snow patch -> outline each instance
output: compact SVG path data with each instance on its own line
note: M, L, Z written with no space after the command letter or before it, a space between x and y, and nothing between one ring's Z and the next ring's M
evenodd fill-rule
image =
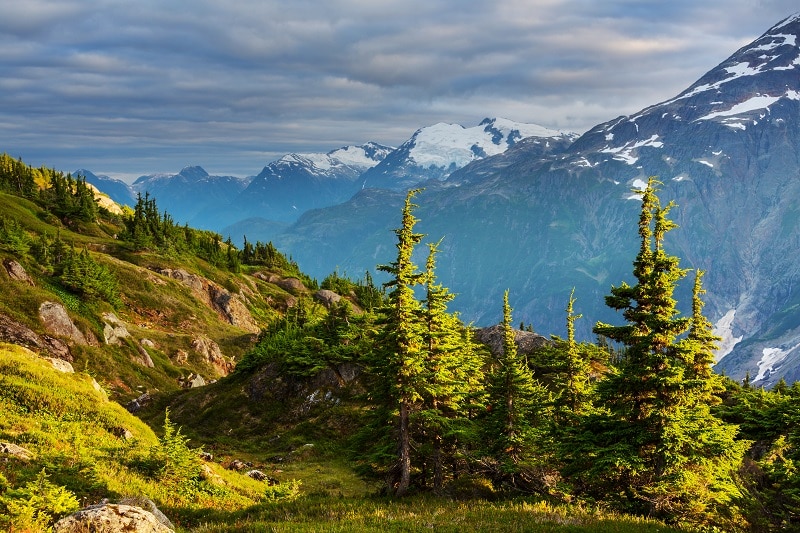
M729 109L711 113L696 120L709 120L716 117L733 116L738 115L752 111L762 109L766 109L784 96L788 96L788 92L787 95L781 96L771 96L761 95L753 97L745 101L735 105Z
M326 153L294 153L285 155L278 160L277 163L290 165L297 164L308 167L311 172L316 171L322 173L326 173L332 169L338 167L347 166L363 172L376 165L380 162L380 159L374 159L368 156L366 149L362 146L348 146ZM382 150L378 157L385 156L388 150Z
M734 349L735 345L739 343L743 338L743 336L735 337L733 334L733 322L735 318L736 310L731 308L727 313L714 324L713 329L713 334L721 338L718 349L714 352L716 364L720 361Z
M791 352L800 347L800 343L788 349L774 348L764 348L762 351L762 357L757 364L759 370L758 374L753 381L756 382L760 381L768 377L777 370Z
M714 165L711 163L707 161L703 160L697 160L697 162L707 166L711 168L714 168Z
M636 178L631 184L631 188L635 190L632 194L626 197L627 200L641 200L642 196L641 192L635 192L636 190L640 191L644 191L647 187L647 182L641 179Z
M634 165L638 161L638 157L633 155L633 150L646 146L657 148L663 147L663 142L659 141L659 136L654 134L648 139L632 143L629 142L622 146L618 147L606 147L599 152L614 154L612 159L623 161L630 165Z
M379 161L369 157L363 147L357 146L347 146L333 151L326 155L331 159L336 160L343 164L354 167L367 169L377 165Z

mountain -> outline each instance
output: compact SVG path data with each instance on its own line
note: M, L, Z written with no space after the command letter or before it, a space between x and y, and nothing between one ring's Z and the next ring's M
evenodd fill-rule
M134 191L143 195L147 193L156 199L159 209L168 211L173 218L180 223L187 223L205 229L216 229L226 220L224 214L220 212L220 207L225 206L236 197L249 184L249 179L232 176L222 176L210 175L200 166L184 167L178 174L167 174L163 173L141 176L131 185Z
M121 205L135 206L136 201L136 194L128 184L121 180L112 178L106 175L96 175L90 171L85 169L80 169L71 173L75 176L83 176L86 180L86 182L96 187L97 189L106 194L115 202Z
M325 154L290 154L267 166L233 204L232 208L241 216L249 217L223 229L222 234L237 236L246 234L249 240L277 240L280 230L309 210L328 207L346 201L362 189L373 188L403 190L431 180L442 180L469 163L502 153L518 144L525 143L536 146L541 153L556 153L566 148L578 134L548 129L541 126L487 118L477 126L468 128L455 124L441 123L419 129L396 150L370 143L361 147L348 147Z
M438 259L440 280L460 296L454 302L465 318L481 325L497 322L503 290L510 287L515 316L545 332L564 333L564 310L572 286L576 289L580 336L590 338L595 320L619 324L623 318L603 305L611 285L632 281L631 264L639 247L636 226L639 204L635 189L643 187L650 174L664 182L660 196L677 204L671 215L681 227L667 235L669 251L682 258L682 266L706 270L706 312L723 338L716 369L740 380L748 373L755 384L769 386L782 377L792 382L800 377L800 264L795 260L800 238L800 15L793 15L735 53L674 98L596 126L565 148L548 153L535 143L517 143L503 153L467 164L441 181L427 181L425 191L417 197L419 228L433 240L443 239ZM323 276L335 268L356 277L394 259L391 229L398 226L402 192L365 190L343 205L307 213L275 241L313 276ZM690 279L677 296L688 314ZM365 175L365 184L385 185L373 178L380 165ZM391 164L392 154L382 164Z
M379 164L365 172L361 179L362 187L401 190L405 190L431 179L444 180L453 172L474 161L502 153L524 139L533 139L544 150L556 152L568 146L578 134L549 129L533 124L516 123L502 118L486 118L478 126L467 128L457 124L440 123L417 130L412 137L390 154Z
M337 204L350 198L359 188L358 178L367 170L377 164L393 149L371 142L360 146L347 146L325 153L288 154L266 166L237 197L229 206L238 216L237 221L251 217L285 223L294 222L299 215L308 210Z

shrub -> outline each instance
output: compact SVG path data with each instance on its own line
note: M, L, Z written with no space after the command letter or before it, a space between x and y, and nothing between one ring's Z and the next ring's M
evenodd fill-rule
M302 482L299 480L293 479L293 480L268 486L265 491L264 496L267 501L272 502L276 502L280 501L284 502L296 500L302 493L300 489Z
M0 503L5 505L12 530L29 531L45 531L49 529L49 525L56 517L76 511L80 507L76 496L64 487L58 486L50 482L44 469L42 469L34 481L28 482L22 488L9 490L4 494L0 496Z
M181 434L180 430L169 420L169 410L165 412L164 435L159 440L159 444L151 448L150 455L151 462L155 467L158 477L163 481L187 490L192 488L201 477L202 471L202 465L199 455L202 449L193 449L188 446L188 438Z

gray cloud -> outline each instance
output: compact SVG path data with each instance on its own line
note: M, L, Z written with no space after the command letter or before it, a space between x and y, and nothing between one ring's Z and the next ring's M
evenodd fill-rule
M342 145L372 140L396 145L408 138L416 128L442 121L472 125L488 115L578 131L674 96L742 46L797 9L794 0L674 0L670 2L643 0L506 0L498 3L473 0L297 0L290 2L256 0L218 1L29 0L4 7L0 34L0 149L34 164L69 170L82 167L122 178L157 171L176 171L187 164L200 164L213 173L254 174L268 161L290 151L326 151Z

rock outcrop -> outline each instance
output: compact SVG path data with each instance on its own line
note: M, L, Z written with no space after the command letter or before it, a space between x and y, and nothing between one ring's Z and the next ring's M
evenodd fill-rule
M145 392L135 399L132 400L125 405L125 407L129 412L133 413L137 412L148 405L152 402L152 398L150 394Z
M10 259L4 259L3 265L11 279L25 283L34 287L34 283L21 264L14 260Z
M54 533L76 533L90 531L116 531L130 533L172 533L173 529L161 523L153 513L136 506L121 504L114 504L107 503L90 506L76 512L58 521L53 528Z
M181 381L182 388L196 388L206 386L206 382L204 378L197 374L193 373Z
M225 376L231 373L235 369L235 364L223 355L218 344L204 335L191 340L191 348L201 355L207 362L215 368L220 375Z
M18 445L12 443L4 442L0 442L0 454L5 455L9 455L17 458L23 461L29 461L33 456L32 452Z
M149 368L154 368L154 363L150 355L144 346L138 345L137 348L138 355L132 359L138 363Z
M35 332L23 324L15 321L6 315L0 314L0 340L28 348L58 359L72 362L73 358L68 345L59 339L46 335L40 335Z
M335 304L340 303L342 296L333 291L326 289L322 289L314 292L314 298L323 304L327 308L329 308Z
M504 329L502 325L496 325L490 327L477 329L475 333L477 340L489 347L492 354L496 356L503 353L504 333ZM551 342L544 336L531 332L519 330L515 330L515 341L517 345L518 353L522 355L527 355Z
M59 303L46 301L41 304L39 308L39 316L43 324L46 331L53 335L66 338L74 344L84 345L88 345L87 339L72 321L63 305Z
M71 363L67 361L60 359L52 357L45 357L45 359L52 365L54 369L64 373L74 373L74 369Z
M182 269L171 269L166 268L154 270L158 273L169 278L179 281L191 289L195 296L219 314L221 318L233 325L241 328L251 333L257 333L261 330L239 295L230 293L230 291L207 279L188 272Z
M279 287L295 295L308 291L302 281L297 278L289 277L276 281L275 284Z
M123 339L127 338L131 336L124 322L122 322L114 313L108 312L102 315L104 326L103 333L105 343L109 345L119 345L123 344Z

